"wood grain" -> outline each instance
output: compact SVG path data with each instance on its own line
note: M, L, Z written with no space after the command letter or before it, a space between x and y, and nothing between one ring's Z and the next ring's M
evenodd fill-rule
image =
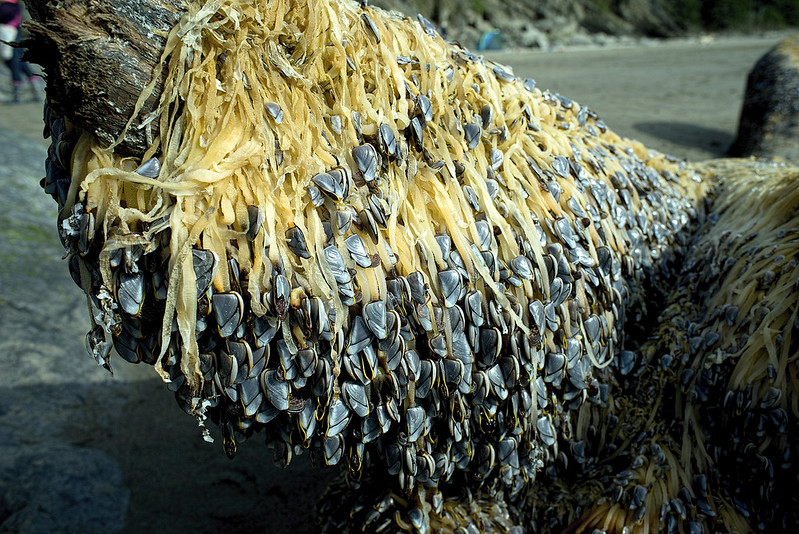
M185 9L186 0L25 0L32 19L25 24L30 36L22 44L28 48L26 59L42 66L48 82L47 97L51 107L56 113L66 116L76 125L95 134L101 141L110 144L118 138L132 114L141 90L150 82L154 75L160 77L157 85L116 150L123 155L139 155L147 148L147 127L151 136L156 134L157 124L140 128L142 120L158 104L164 73L159 63L169 30L178 22Z

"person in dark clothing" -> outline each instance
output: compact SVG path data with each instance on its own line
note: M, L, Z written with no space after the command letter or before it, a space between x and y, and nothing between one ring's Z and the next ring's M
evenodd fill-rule
M39 79L32 71L29 64L22 60L23 49L19 48L14 48L10 58L5 60L5 62L11 72L12 80L12 102L16 103L20 102L20 89L23 84L23 75L30 86L32 100L39 100L38 90L36 84ZM15 37L13 42L17 43L20 39L19 26L22 19L22 12L18 0L5 0L0 3L0 24L4 24L16 30Z

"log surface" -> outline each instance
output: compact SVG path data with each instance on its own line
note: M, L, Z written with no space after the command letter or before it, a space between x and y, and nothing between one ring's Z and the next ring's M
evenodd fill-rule
M95 134L101 141L110 145L122 134L143 88L157 75L159 79L154 90L133 122L124 139L115 150L126 155L140 155L147 147L147 138L157 135L157 124L140 127L144 118L157 106L163 84L164 71L159 64L169 30L178 22L185 9L186 0L70 0L59 2L52 0L25 0L33 20L26 23L30 36L23 44L28 48L26 59L42 66L48 82L47 96L50 106L56 113L66 116L76 125Z

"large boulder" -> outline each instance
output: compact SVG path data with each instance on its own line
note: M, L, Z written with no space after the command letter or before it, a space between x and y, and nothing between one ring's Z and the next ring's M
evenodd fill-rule
M739 124L738 137L728 151L735 156L753 156L792 160L799 160L799 33L781 41L757 62L749 75Z

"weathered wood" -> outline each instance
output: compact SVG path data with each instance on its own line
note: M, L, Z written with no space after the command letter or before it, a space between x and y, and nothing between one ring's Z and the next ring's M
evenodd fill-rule
M26 25L31 36L22 44L28 48L27 59L42 66L48 82L47 98L54 111L67 117L78 126L92 132L101 140L110 144L118 138L132 114L141 91L158 72L160 59L169 30L178 22L185 8L186 0L65 0L25 0L32 18ZM131 155L143 153L148 135L156 134L157 124L140 128L143 118L157 106L162 84L161 78L116 150Z

